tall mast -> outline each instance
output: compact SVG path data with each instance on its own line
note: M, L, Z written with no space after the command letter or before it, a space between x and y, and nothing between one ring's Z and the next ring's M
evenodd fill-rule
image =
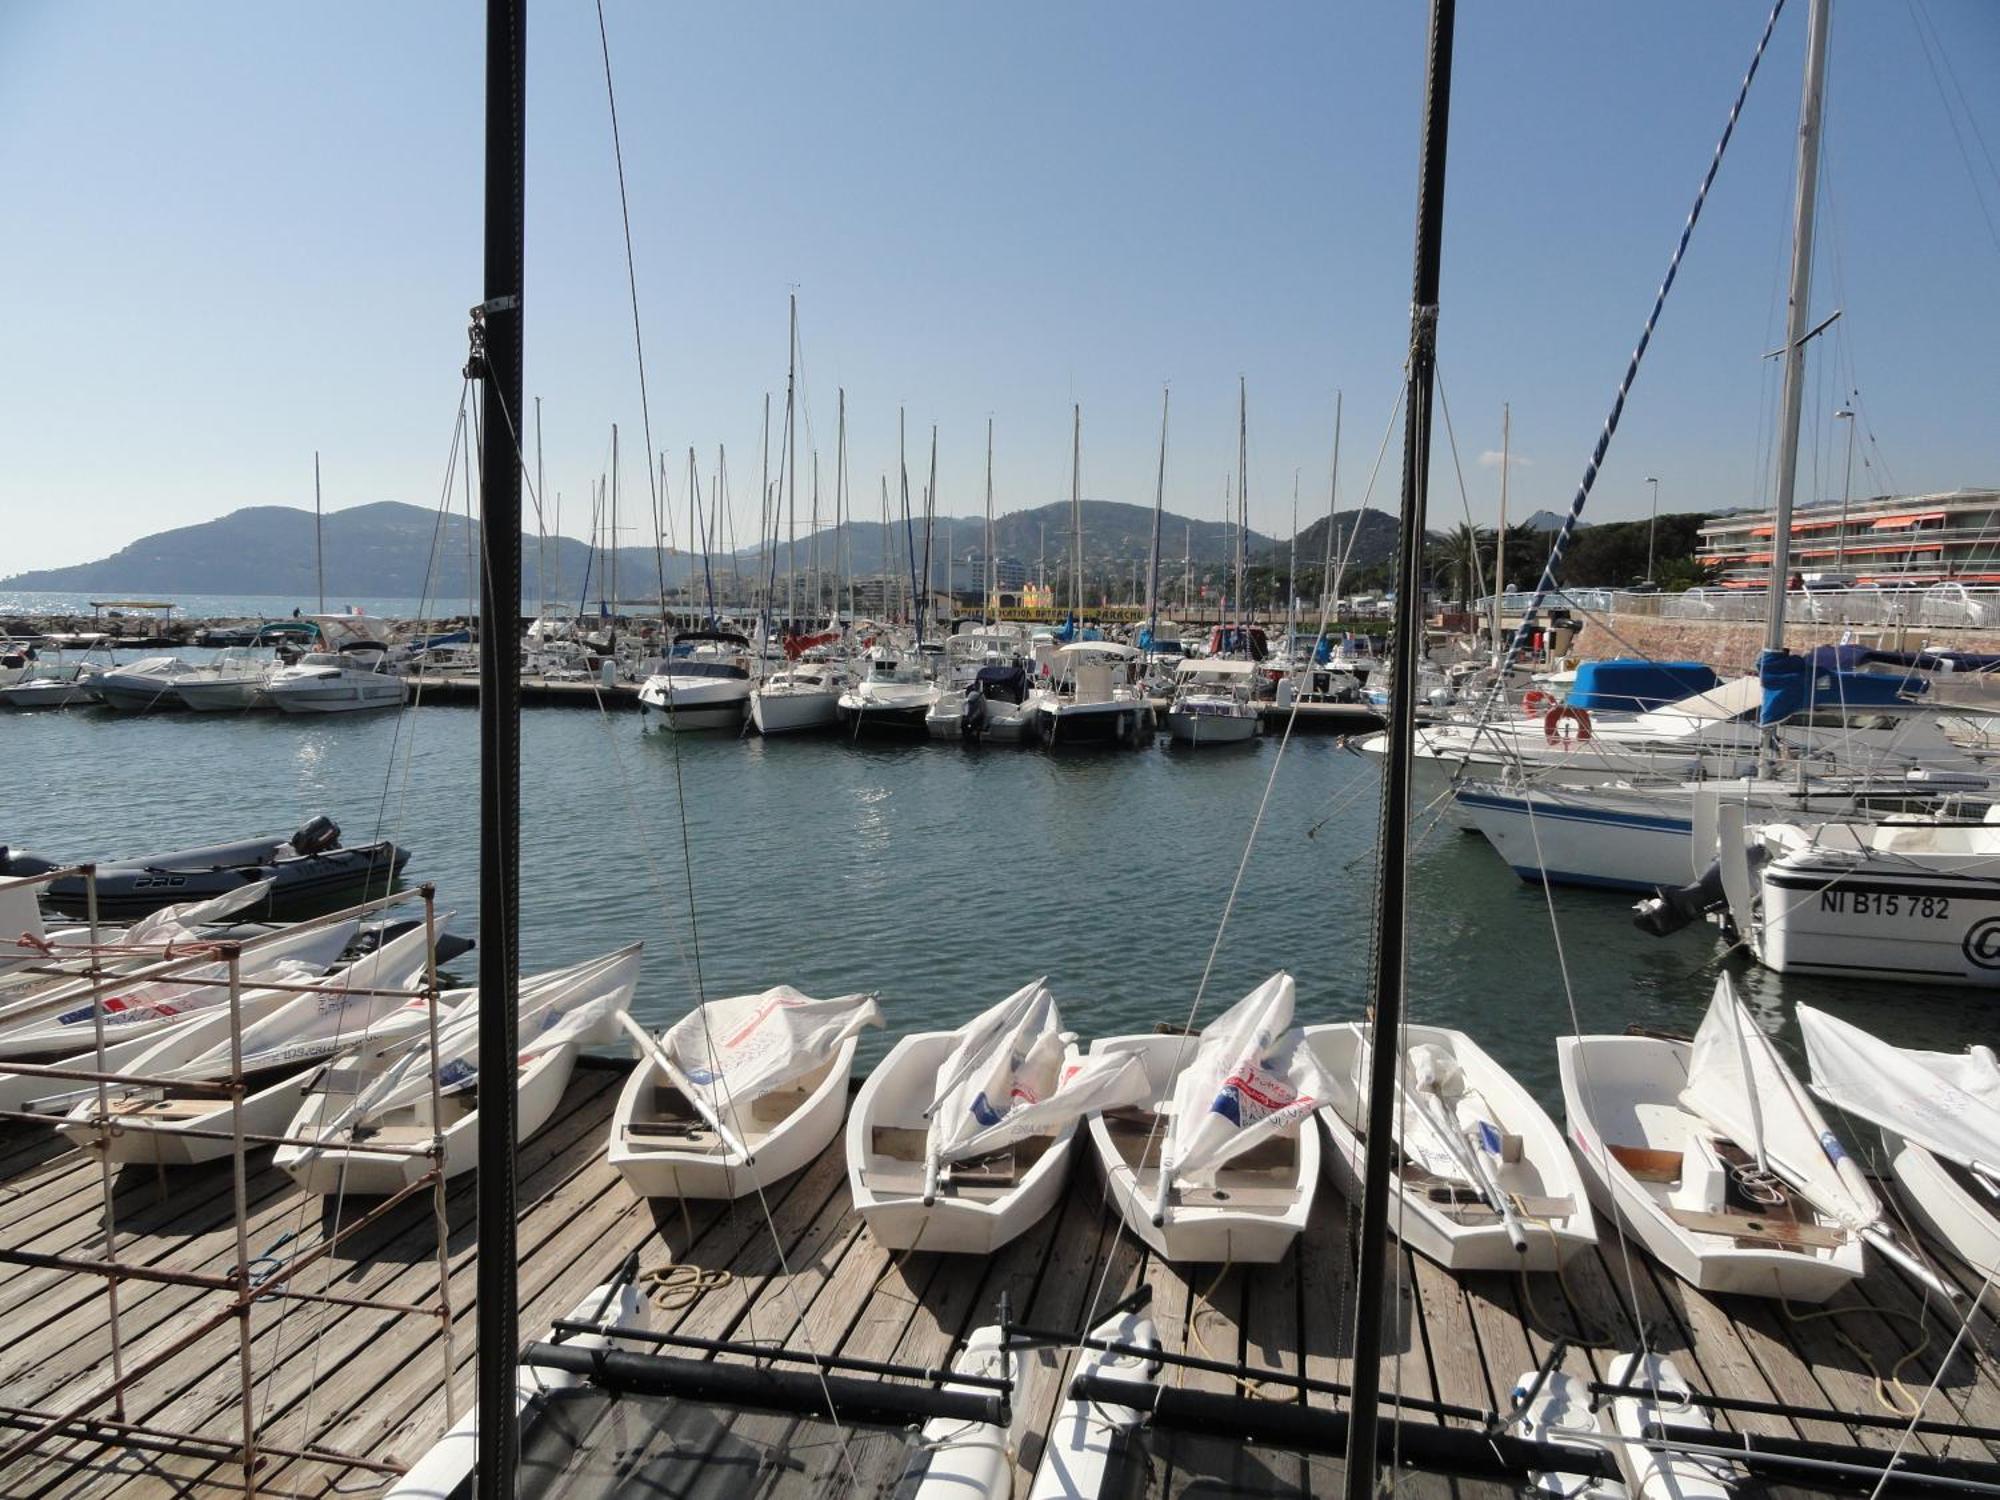
M1153 520L1146 600L1148 619L1147 631L1149 642L1157 631L1159 607L1158 594L1159 572L1164 496L1164 476L1166 468L1170 388L1163 388L1161 436L1156 483L1156 502Z
M1072 526L1073 530L1073 587L1072 602L1075 613L1076 635L1080 640L1082 629L1083 564L1082 532L1080 502L1080 404L1073 404Z
M614 422L611 430L612 448L610 486L609 541L607 552L607 576L610 592L610 623L607 627L608 644L615 648L618 601L617 574L619 471L619 438L618 425Z
M985 485L985 549L987 562L985 585L986 598L982 616L989 625L995 622L997 606L997 562L995 556L995 543L992 472L993 464L993 418L989 416L987 438Z
M1330 617L1337 604L1333 596L1333 566L1336 553L1337 531L1337 484L1342 422L1342 394L1337 391L1334 441L1329 484L1329 506L1322 574L1321 611L1323 616Z
M761 445L762 449L762 471L760 481L760 515L758 545L761 550L774 533L770 515L769 439L770 421L770 392L764 395ZM771 590L765 576L759 576L758 583L762 598L760 617L766 645L768 643ZM773 542L769 566L759 565L759 575L775 574L775 546Z
M536 396L535 401L536 455L537 476L533 499L537 516L537 559L538 613L545 613L548 594L547 563L547 531L544 522L544 510L546 499L543 460L542 397Z
M1803 394L1804 356L1808 327L1817 179L1831 0L1812 0L1807 23L1807 56L1800 112L1792 258L1788 307L1779 456L1767 614L1766 651L1783 651L1790 553L1790 536Z
M910 573L911 596L907 613L915 625L917 644L921 644L922 634L921 607L917 599L916 571L917 563L909 500L906 449L906 414L904 408L899 407L899 493Z
M1498 527L1496 533L1493 597L1491 620L1493 645L1496 652L1504 650L1501 596L1504 586L1504 559L1507 523L1507 508L1510 461L1511 412L1509 403L1503 403L1503 437Z
M1237 509L1235 569L1239 647L1248 655L1248 602L1245 597L1246 583L1246 558L1245 535L1247 527L1247 384L1240 374L1239 379L1239 464L1237 476Z
M1381 825L1371 990L1374 1024L1369 1063L1367 1150L1359 1230L1355 1325L1344 1491L1346 1500L1375 1500L1378 1476L1378 1423L1391 1149L1395 1134L1406 976L1411 794L1417 667L1422 651L1424 616L1422 585L1455 0L1432 0L1408 360L1396 627L1387 744L1382 775Z
M796 295L794 291L790 296L790 331L789 335L785 449L782 467L787 480L788 546L787 572L787 629L796 629L797 614L796 485L796 417L795 386L797 339Z
M1299 472L1295 467L1294 492L1292 501L1291 528L1292 533L1288 563L1285 615L1286 627L1286 647L1289 652L1294 626L1294 607L1296 592L1298 494L1300 478Z
M881 527L878 556L880 563L880 611L885 620L893 618L893 611L890 606L890 573L888 551L889 546L890 512L885 473L881 477Z
M1191 523L1186 523L1184 527L1184 604L1183 613L1184 619L1191 617L1192 611L1192 582Z
M851 544L845 514L847 495L847 457L845 435L845 396L843 387L838 390L836 481L836 548L837 564L847 601L847 618L851 622L855 616L855 608ZM835 608L837 612L841 587L836 587Z
M925 491L925 513L923 569L918 617L917 641L920 646L923 638L923 624L931 598L933 555L933 538L936 509L937 463L937 427L933 423L931 435L929 473Z
M808 597L807 612L809 617L817 618L821 599L821 585L819 565L819 488L818 455L816 447L811 454L811 482L807 588Z
M514 438L523 395L523 349L526 0L487 0L483 292L474 319L468 373L481 377L481 475L480 810L478 1041L480 1127L477 1156L477 1384L476 1493L482 1500L513 1500L517 1469L516 1367L519 1348L516 1231L519 879L521 467Z
M318 603L318 613L324 614L326 610L324 584L320 455L316 449L315 456L315 559Z

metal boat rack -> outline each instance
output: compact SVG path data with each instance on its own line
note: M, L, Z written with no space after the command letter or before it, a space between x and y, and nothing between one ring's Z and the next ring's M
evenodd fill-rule
M0 1448L0 1470L51 1445L66 1447L77 1443L187 1456L240 1465L245 1496L257 1494L260 1470L268 1459L312 1461L385 1475L401 1474L403 1466L322 1446L289 1447L260 1439L253 1400L252 1309L260 1300L285 1299L435 1317L440 1328L448 1422L456 1417L451 1378L454 1364L442 1134L426 1145L394 1147L343 1143L343 1149L430 1159L426 1172L350 1221L338 1222L320 1243L255 1278L247 1228L246 1152L262 1145L323 1143L245 1131L241 1106L248 1090L242 1052L242 959L270 941L420 900L430 946L422 987L412 996L428 1002L430 1044L435 1049L438 1025L435 892L431 884L382 896L254 938L169 947L159 961L114 972L105 959L119 950L102 942L94 864L87 863L0 882L0 892L41 886L66 877L83 878L89 945L65 949L60 959L18 971L88 983L95 1068L0 1061L0 1072L94 1085L96 1110L71 1124L95 1129L100 1142L119 1133L172 1130L181 1135L230 1141L235 1265L221 1275L118 1259L115 1168L107 1151L100 1150L102 1202L101 1256L58 1255L0 1244L0 1264L104 1277L111 1379L57 1411L0 1404L0 1428L11 1432ZM106 990L155 981L226 988L231 1056L228 1074L206 1083L118 1072L106 1060ZM432 1194L439 1296L434 1307L305 1290L295 1285L299 1272L427 1188ZM125 1398L129 1388L234 1319L237 1324L240 1436L225 1438L129 1419ZM174 1285L227 1294L220 1303L137 1360L129 1360L120 1320L119 1287L125 1281ZM111 1090L160 1087L230 1101L230 1130L198 1130L113 1115ZM259 981L252 989L316 993L314 984ZM0 1119L53 1123L49 1114L0 1109ZM47 1008L76 1004L84 992L67 987ZM206 979L190 971L225 964L226 977ZM436 1074L431 1072L433 1119L441 1122ZM31 1003L9 1012L18 1018L36 1013ZM112 1417L91 1415L108 1402ZM352 989L357 996L387 992Z

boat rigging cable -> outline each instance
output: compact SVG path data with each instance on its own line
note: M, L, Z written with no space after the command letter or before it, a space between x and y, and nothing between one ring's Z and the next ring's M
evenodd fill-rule
M699 944L699 929L690 833L688 823L679 734L670 732L675 790L675 803L679 829L684 879L686 887L692 974L697 1008L696 1013L701 1016L704 1042L711 1059L718 1059L719 1055L709 1023ZM788 1294L793 1303L796 1331L805 1343L807 1355L812 1356L812 1367L819 1383L827 1414L834 1426L841 1458L850 1480L858 1484L858 1473L849 1444L847 1426L841 1419L829 1383L825 1364L813 1349L803 1313L797 1302L798 1292L795 1278L791 1274L782 1237L777 1228L761 1182L756 1187L758 1202ZM601 48L604 56L607 99L611 103L614 125L614 145L616 140L613 78L609 56L608 34L601 0L596 6ZM621 152L614 156L621 207L626 203L627 193ZM628 287L632 307L635 341L640 323L640 314L635 278L631 278ZM640 360L640 395L642 406L642 420L649 422L649 416L644 416L647 400L644 379L643 359ZM795 299L790 338L790 357L795 363L797 350ZM726 1108L730 1108L728 1089L718 1065L716 1073ZM608 712L603 702L601 689L595 689L601 719L608 723ZM664 903L666 893L655 869L654 874L656 888ZM627 223L627 252L629 266L631 253L628 216ZM507 1345L510 1355L518 1345L518 1339L510 1339ZM665 605L665 589L662 581L662 613L664 621ZM788 430L787 441L788 457L791 444ZM659 527L656 520L656 553ZM625 790L629 800L630 788L626 783ZM508 1413L512 1413L512 1404L507 1402ZM513 1132L509 1130L507 1139L511 1142ZM496 5L507 0L491 0ZM516 433L516 450L518 456L519 446ZM622 783L626 782L620 765ZM669 697L669 713L673 702ZM509 1491L506 1500L513 1500ZM484 1378L484 1367L482 1363L482 1382ZM788 406L790 402L790 392L788 388ZM482 1140L488 1138L482 1132ZM775 546L773 563L775 567ZM482 1427L482 1448L484 1440Z

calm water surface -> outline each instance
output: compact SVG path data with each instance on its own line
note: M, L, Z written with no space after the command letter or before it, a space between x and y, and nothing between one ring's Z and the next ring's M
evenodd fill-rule
M700 987L711 997L788 982L814 995L877 990L889 1025L863 1043L867 1063L903 1031L954 1025L1038 975L1048 974L1068 1024L1088 1037L1187 1019L1271 767L1270 801L1201 1008L1205 1020L1280 967L1297 977L1300 1020L1356 1019L1364 1009L1374 900L1377 779L1374 763L1327 738L1296 737L1279 763L1275 737L1242 747L1061 754L993 747L665 734L636 717L549 707L524 711L522 961L529 970L567 963L643 937L648 954L634 1012L661 1023L686 1011ZM461 931L474 931L477 888L477 714L469 708L428 706L391 716L171 715L135 719L96 709L0 716L0 842L63 858L130 855L284 831L327 812L354 842L385 835L414 850L406 878L433 881ZM1691 1031L1708 1001L1719 948L1710 928L1654 940L1632 929L1625 898L1557 891L1558 946L1543 893L1518 883L1478 837L1430 826L1415 861L1410 967L1412 1020L1464 1027L1550 1103L1557 1098L1553 1037L1572 1029L1563 973L1583 1028L1619 1030L1632 1021ZM1754 1006L1795 1043L1787 1002L1807 998L1905 1045L1956 1047L1992 1036L1991 1001L1971 993L1791 980L1735 966Z

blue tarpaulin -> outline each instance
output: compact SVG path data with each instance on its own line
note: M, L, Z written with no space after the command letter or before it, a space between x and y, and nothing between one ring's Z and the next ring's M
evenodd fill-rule
M1658 662L1642 659L1613 659L1583 663L1577 668L1575 682L1566 699L1571 706L1596 712L1611 711L1643 711L1711 690L1719 681L1713 669L1699 662Z

